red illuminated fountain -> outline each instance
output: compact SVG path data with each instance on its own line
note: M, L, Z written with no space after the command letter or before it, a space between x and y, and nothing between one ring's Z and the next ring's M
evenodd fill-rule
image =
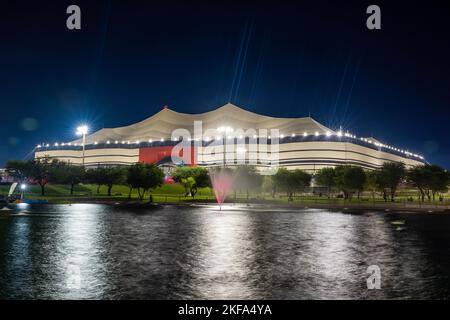
M225 200L232 187L233 183L233 176L229 170L223 169L210 170L210 176L217 203L218 203L221 211L222 204Z

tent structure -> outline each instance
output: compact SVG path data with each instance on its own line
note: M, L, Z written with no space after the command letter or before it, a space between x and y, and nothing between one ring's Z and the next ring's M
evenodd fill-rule
M212 111L196 114L179 113L166 107L154 115L142 121L127 126L114 128L105 128L86 136L86 144L101 143L107 141L146 141L150 139L157 140L162 138L169 139L173 131L177 129L185 129L192 133L194 132L194 121L201 121L203 131L210 129L214 130L223 126L235 128L240 128L245 130L251 128L256 130L263 129L278 129L280 133L286 135L307 133L312 134L316 132L323 135L327 132L336 133L310 117L298 118L278 118L262 115L245 110L230 103L229 103ZM77 139L71 143L82 143L81 139Z
M180 165L196 165L209 167L226 165L253 164L261 171L271 172L280 166L293 170L298 169L314 172L321 168L345 164L361 166L367 169L380 168L386 161L403 162L408 167L424 163L423 157L410 151L385 144L372 137L357 136L347 132L335 131L319 123L311 117L293 118L282 118L266 116L245 110L229 103L212 111L196 114L180 113L165 107L153 116L136 123L121 127L101 129L86 136L84 146L82 138L69 142L40 145L35 149L35 158L44 158L57 159L77 165L94 166L105 166L128 165L139 162L146 163L154 163L163 167L168 167ZM185 151L178 153L179 147L187 143ZM271 136L272 130L277 130L278 137Z

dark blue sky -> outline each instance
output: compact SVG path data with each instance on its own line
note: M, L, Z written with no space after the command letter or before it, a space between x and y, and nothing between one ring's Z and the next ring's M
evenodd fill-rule
M176 111L194 113L208 111L230 101L254 112L283 117L311 116L333 129L341 126L358 135L373 135L383 142L422 154L431 162L450 167L450 35L448 23L449 6L442 0L412 6L409 2L376 2L382 9L382 30L370 31L365 27L366 9L373 2L329 1L251 1L230 1L222 3L215 1L60 1L36 1L4 5L0 9L0 94L1 116L0 139L0 166L10 159L22 159L30 155L35 145L41 143L72 140L76 125L86 121L93 129L126 125L145 118L160 110L166 104ZM82 31L66 30L66 7L77 3L82 9Z

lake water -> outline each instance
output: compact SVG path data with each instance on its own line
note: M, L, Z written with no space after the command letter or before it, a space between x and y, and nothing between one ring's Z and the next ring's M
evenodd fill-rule
M214 206L177 207L169 206L150 208L92 204L68 205L23 205L13 210L0 210L0 298L81 299L364 299L396 298L405 299L450 298L450 215L440 214L389 213L370 212L353 214L316 209L274 209L270 207L229 206L220 211ZM367 267L376 264L381 270L381 289L367 290Z

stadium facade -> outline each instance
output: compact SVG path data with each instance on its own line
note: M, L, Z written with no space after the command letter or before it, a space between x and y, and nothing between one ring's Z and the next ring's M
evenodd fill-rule
M85 137L84 156L82 139L64 143L47 143L36 146L35 158L44 158L57 159L79 165L83 164L88 167L101 166L128 165L139 162L154 163L167 168L181 164L211 167L225 165L230 166L246 163L254 164L263 172L280 167L291 169L301 169L312 173L321 168L345 164L360 166L367 169L377 169L385 162L403 162L408 167L422 164L426 161L420 155L382 143L374 138L356 136L348 132L336 131L326 127L310 117L298 118L276 118L250 112L231 104L227 104L212 111L199 114L178 113L166 107L154 115L140 122L122 127L102 129Z

